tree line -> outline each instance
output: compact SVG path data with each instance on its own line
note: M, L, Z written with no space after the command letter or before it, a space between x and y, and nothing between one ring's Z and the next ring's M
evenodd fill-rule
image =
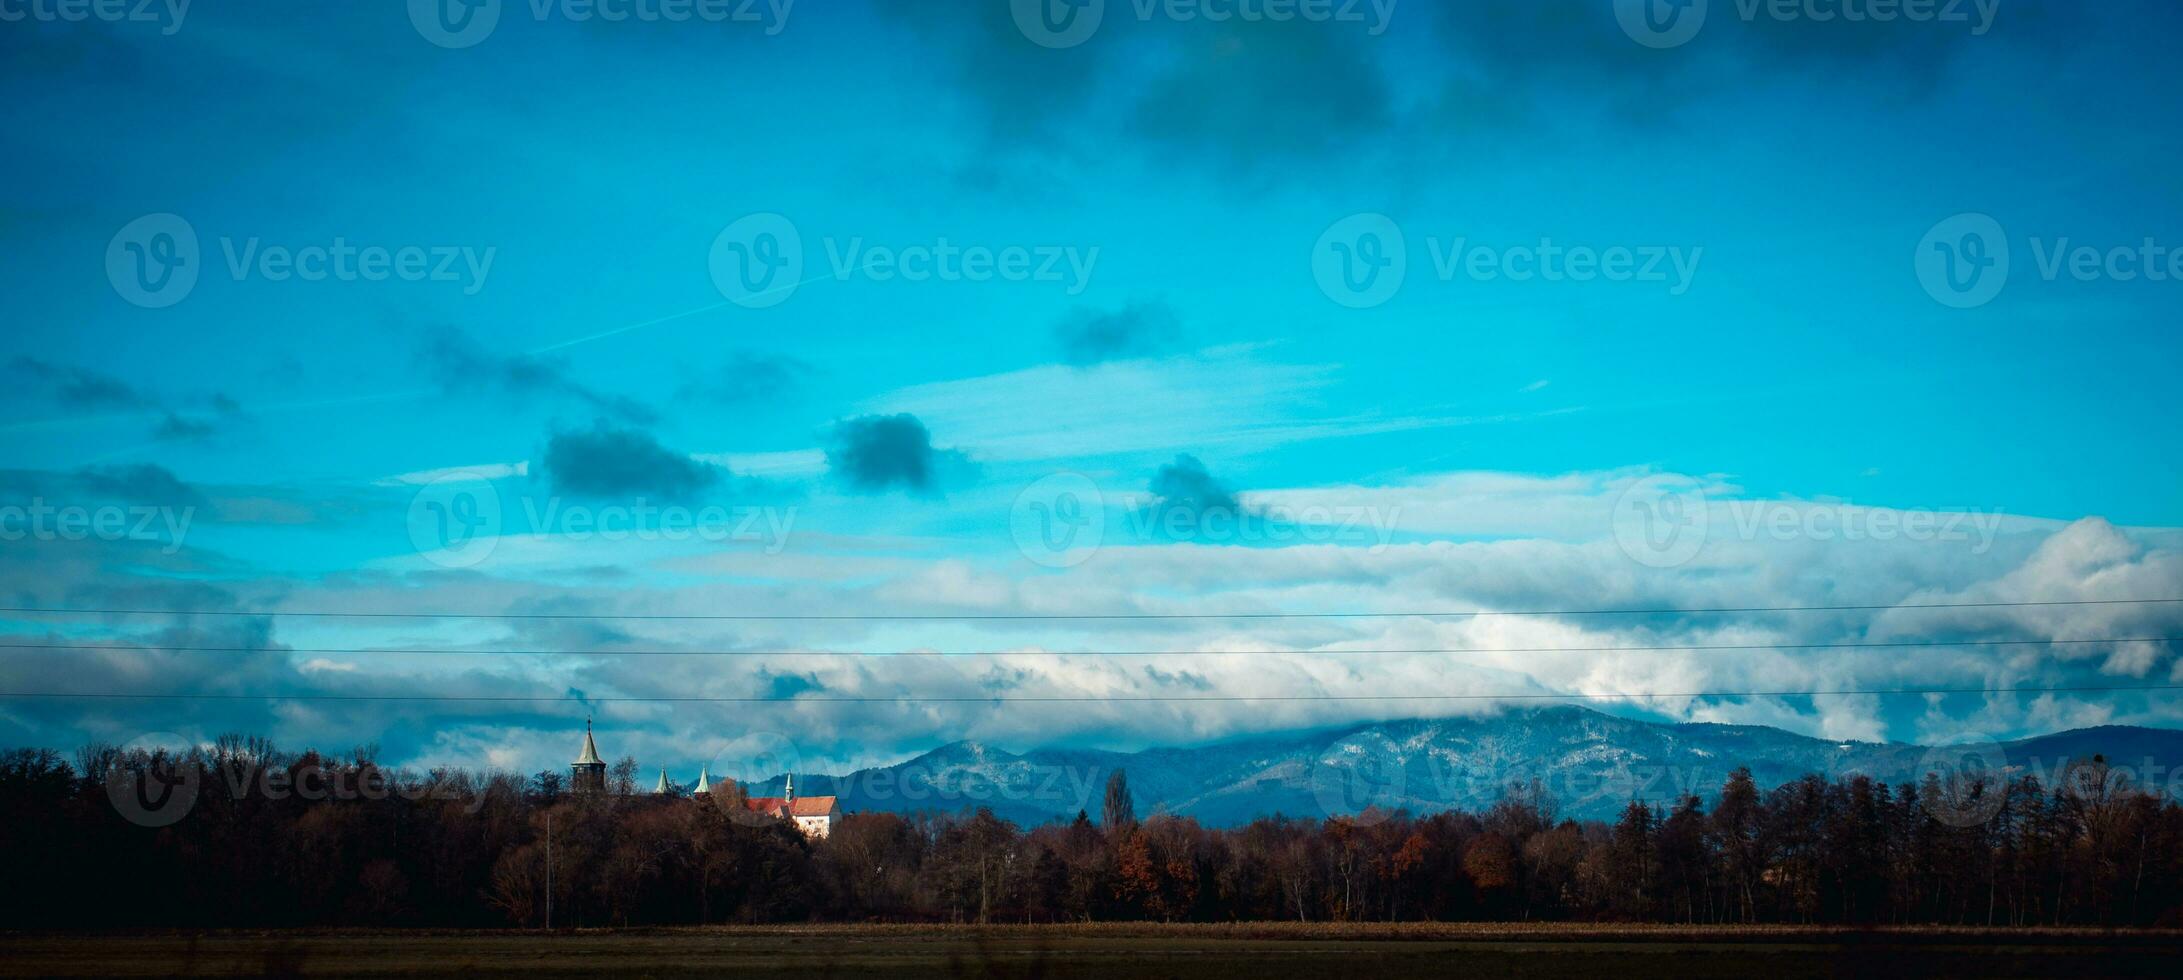
M6 920L18 927L523 926L573 927L772 922L1363 921L1558 920L1755 923L2175 926L2183 923L2183 806L2134 789L2095 758L2056 788L2029 776L1917 785L1812 775L1766 790L1739 768L1709 805L1693 795L1662 807L1633 800L1614 822L1566 820L1537 784L1512 787L1485 812L1375 812L1315 820L1274 816L1226 829L1163 813L1138 818L1123 774L1114 774L1100 814L1023 828L987 811L848 814L825 840L808 840L786 822L745 812L730 783L714 799L638 794L626 759L601 795L572 795L553 771L532 777L442 769L419 773L378 767L368 747L339 759L233 736L179 756L88 747L71 763L48 749L0 753L0 845L13 887L0 888ZM150 809L148 788L187 812Z

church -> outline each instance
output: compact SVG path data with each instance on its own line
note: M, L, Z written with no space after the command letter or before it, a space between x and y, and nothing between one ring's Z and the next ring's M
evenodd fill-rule
M743 797L742 805L746 812L790 821L806 838L815 839L828 838L843 816L837 796L797 797L794 788L794 776L791 772L786 779L783 796L775 797ZM588 720L580 754L571 765L571 787L577 794L604 794L607 790L607 765L597 750ZM727 785L727 781L715 782L709 774L709 767L701 767L691 797L710 800L717 788ZM662 768L653 794L665 796L677 795L677 789Z

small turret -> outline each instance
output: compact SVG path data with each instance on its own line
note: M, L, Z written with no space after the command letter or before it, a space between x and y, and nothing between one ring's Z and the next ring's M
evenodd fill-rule
M709 776L709 766L701 766L701 772L693 791L693 795L709 795L714 788Z
M669 780L666 771L662 768L659 774L658 782L653 792L657 795L672 795L675 789Z

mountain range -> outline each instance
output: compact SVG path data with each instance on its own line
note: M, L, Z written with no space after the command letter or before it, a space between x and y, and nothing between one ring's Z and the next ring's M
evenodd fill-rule
M1514 710L1491 716L1390 721L1338 729L1256 736L1194 747L1158 748L1129 753L1076 749L1039 749L1019 754L972 742L955 742L899 764L840 775L796 774L798 796L838 795L845 811L953 812L982 806L1024 825L1071 819L1081 810L1099 819L1106 780L1116 769L1125 772L1138 816L1172 812L1214 826L1231 826L1274 815L1315 819L1359 812L1370 806L1424 813L1447 809L1482 811L1514 787L1538 783L1553 796L1560 816L1611 821L1632 798L1666 807L1688 792L1711 801L1732 769L1747 765L1763 790L1814 772L1836 778L1862 773L1892 784L1921 781L1923 773L1980 770L2035 775L2051 786L2072 763L2099 755L2139 785L2165 792L2183 759L2183 731L2119 726L2080 729L2003 743L1968 742L1937 745L1823 740L1764 726L1643 722L1567 705ZM785 779L777 776L749 790L755 795L779 795Z

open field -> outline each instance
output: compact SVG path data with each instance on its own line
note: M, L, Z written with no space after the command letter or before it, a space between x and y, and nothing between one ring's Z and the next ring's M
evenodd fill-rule
M657 975L724 974L751 977L1257 978L1291 976L1376 978L1449 975L1614 977L1989 976L2170 976L2183 957L2183 933L2058 930L1872 930L1489 924L1344 926L1258 924L1230 926L1118 925L1043 927L840 926L529 932L325 931L173 933L0 934L0 975L226 975L399 976L512 974L573 976L617 972Z

